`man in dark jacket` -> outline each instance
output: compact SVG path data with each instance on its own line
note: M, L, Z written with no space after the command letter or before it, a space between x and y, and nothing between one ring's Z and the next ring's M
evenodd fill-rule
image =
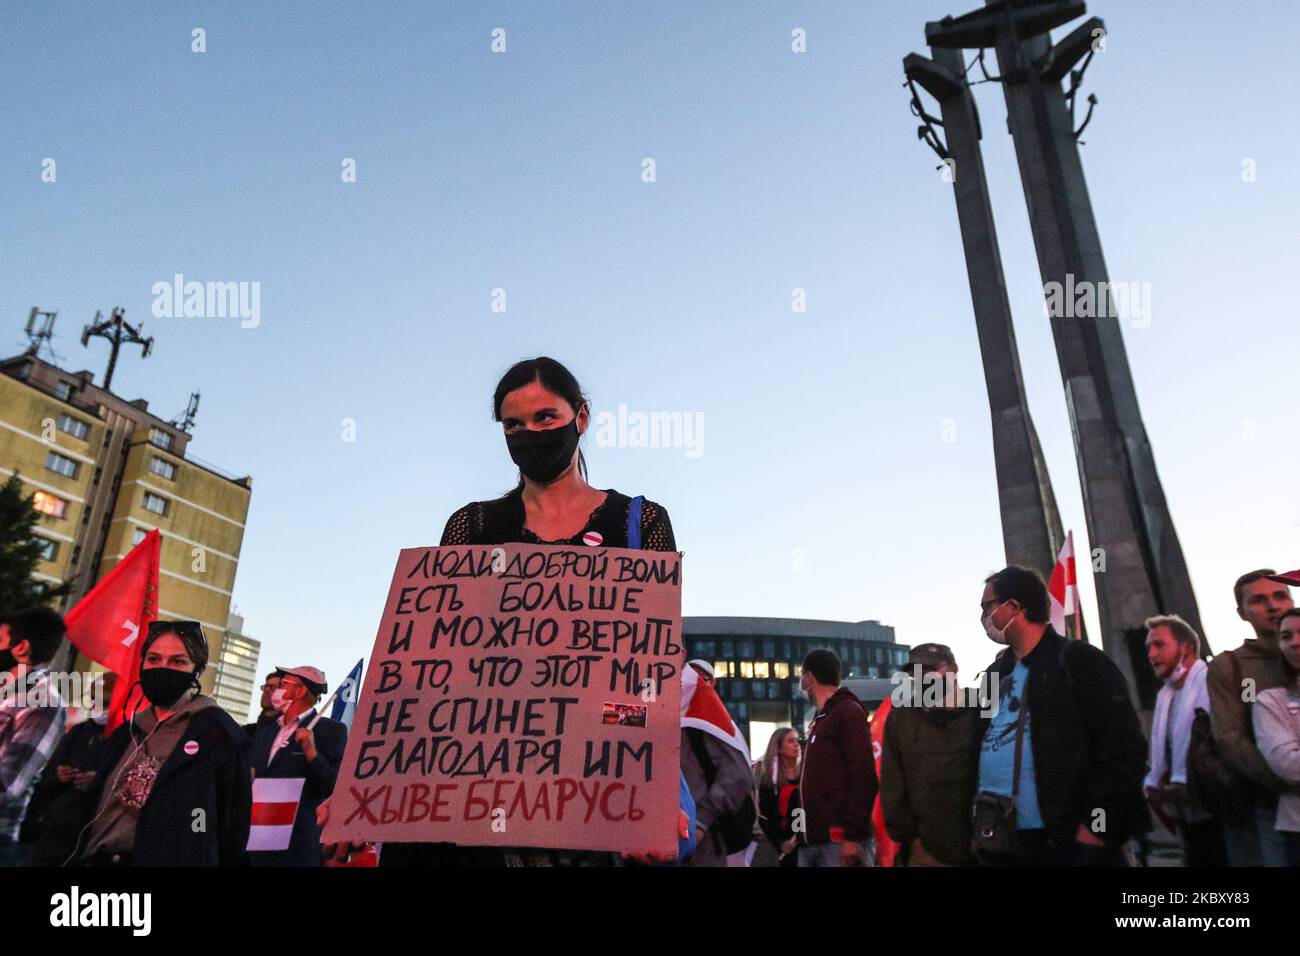
M1045 584L1035 571L1012 565L987 578L981 603L981 621L991 641L1008 645L986 673L985 699L999 701L990 718L981 718L978 790L1007 797L1013 792L1016 728L1024 726L1017 806L1018 847L1015 859L980 861L1021 865L1125 865L1124 842L1150 829L1150 819L1142 789L1147 753L1146 741L1122 674L1104 652L1084 642L1067 640L1049 626L1049 600ZM1019 719L1023 707L1028 707L1026 720Z
M279 684L273 694L273 705L279 714L278 719L261 727L254 735L250 751L250 762L256 778L304 778L304 783L288 848L283 851L257 851L249 854L254 866L322 866L321 828L316 825L316 809L332 793L346 747L347 731L342 723L323 716L317 718L316 703L327 687L324 673L315 667L303 666L291 668L278 668Z
M865 866L871 860L872 812L878 788L867 714L860 702L848 689L840 687L841 663L833 651L817 648L807 653L802 666L801 691L819 710L808 729L800 787L805 822L799 849L799 866Z
M951 650L943 644L922 644L910 652L907 671L900 675L884 732L880 781L881 805L888 834L901 845L900 858L908 866L946 866L970 864L971 806L977 774L977 760L972 748L979 724L978 708L966 704L956 683L957 665Z
M272 705L272 697L280 682L280 673L276 671L267 675L261 688L260 703L260 709L255 722L241 726L251 742L257 731L267 724L275 723L279 716Z

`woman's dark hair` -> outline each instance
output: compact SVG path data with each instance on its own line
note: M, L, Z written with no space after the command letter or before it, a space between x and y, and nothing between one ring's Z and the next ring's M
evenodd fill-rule
M209 646L200 624L194 621L151 621L141 648L141 659L142 663L152 645L161 637L167 634L174 634L182 643L188 656L196 667L196 679L205 671L209 658Z
M1292 665L1286 656L1281 653L1279 644L1279 654L1283 671L1287 678L1289 683L1294 684L1300 680L1300 671ZM1293 617L1300 617L1300 608L1292 608L1281 615L1278 621L1279 629L1283 621Z
M501 423L501 407L506 395L535 381L539 382L548 390L562 397L571 407L576 415L580 408L588 401L574 375L561 363L551 358L544 356L517 362L502 377L496 386L493 402L493 419ZM588 476L584 457L580 449L579 454L579 471L585 481ZM516 491L524 486L524 479L521 472Z

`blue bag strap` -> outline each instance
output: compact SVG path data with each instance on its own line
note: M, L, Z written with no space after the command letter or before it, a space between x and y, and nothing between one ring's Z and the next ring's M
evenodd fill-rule
M641 521L644 496L637 496L631 499L628 512L627 547L631 549L638 549L642 548L641 531Z

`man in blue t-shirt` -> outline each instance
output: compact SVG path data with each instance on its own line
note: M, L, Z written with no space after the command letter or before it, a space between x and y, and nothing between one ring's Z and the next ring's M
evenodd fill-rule
M1014 759L1017 729L1022 709L1025 705L1025 691L1029 672L1022 660L1017 662L1009 678L999 681L999 704L981 741L978 784L979 790L1010 797L1014 791ZM1017 826L1019 830L1044 828L1039 810L1031 741L1032 717L1026 719L1023 733L1020 778L1017 802Z
M1066 639L1050 627L1048 590L1037 572L1012 565L986 579L981 602L981 622L990 640L1006 646L986 675L984 701L998 701L980 731L979 791L1005 796L1013 795L1017 727L1024 712L1019 787L1016 801L1017 849L1013 857L998 860L982 859L985 864L1038 865L1126 865L1125 842L1151 827L1142 787L1148 748L1122 673L1104 652L1084 642Z

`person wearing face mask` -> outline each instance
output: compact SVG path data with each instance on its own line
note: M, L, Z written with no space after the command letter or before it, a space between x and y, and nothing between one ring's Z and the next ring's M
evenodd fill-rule
M977 791L973 809L973 849L978 862L987 865L1059 865L1124 866L1126 840L1149 830L1150 817L1142 789L1148 745L1118 666L1099 648L1058 635L1050 625L1047 586L1035 571L1012 565L986 578L980 605L982 625L991 641L1006 646L985 674L981 700L997 703L990 714L981 715L974 744L979 754Z
M660 504L640 496L633 498L612 489L596 489L588 483L585 461L578 442L589 426L590 407L575 376L553 358L540 357L516 362L499 381L493 397L493 418L503 426L505 449L520 471L518 484L511 492L492 500L471 502L454 512L445 524L440 546L500 544L518 542L677 551L668 511ZM385 843L379 866L590 866L612 864L615 855L578 851L465 846L438 843ZM324 853L329 863L345 862L358 845L328 845ZM329 804L326 800L317 821L322 824L328 820ZM683 809L678 827L689 833Z
M897 693L890 693L893 704L884 727L880 777L880 801L888 834L902 847L895 865L930 868L971 864L971 800L975 787L976 759L970 745L979 717L977 708L966 703L957 684L958 666L950 647L931 643L912 648L905 671L895 677Z
M251 782L247 738L234 720L201 691L200 678L208 663L208 643L199 623L194 621L152 621L142 645L138 685L127 700L130 717L108 739L88 796L89 816L80 829L72 858L87 866L225 866L246 864L251 808Z
M302 666L291 668L277 668L278 685L271 696L271 704L277 714L276 720L263 726L254 736L250 749L250 761L256 778L304 778L304 783L287 850L250 852L250 862L256 866L321 866L321 828L316 825L317 808L333 791L346 746L347 730L342 723L317 714L316 703L327 688L325 674L315 667Z
M867 713L853 693L840 685L842 665L836 653L825 648L808 651L802 664L800 691L816 708L818 712L806 731L806 743L800 781L800 794L806 817L798 851L798 867L855 867L872 865L873 818L872 811L879 791Z
M276 723L280 715L271 702L275 690L279 687L280 677L278 671L267 675L261 688L259 705L260 709L256 721L241 726L251 742L257 731L268 724Z
M19 836L34 788L63 733L66 722L66 705L59 695L48 666L61 645L66 631L63 619L50 608L40 607L13 614L0 621L0 677L5 691L0 697L0 866L14 866L20 862Z
M1187 759L1196 710L1210 711L1206 664L1200 657L1200 637L1193 627L1176 614L1149 617L1145 622L1147 657L1157 677L1163 682L1154 706L1150 752L1150 767L1144 782L1144 791L1153 812L1170 831L1182 838L1185 866L1223 866L1227 864L1221 825L1201 804L1188 779Z

